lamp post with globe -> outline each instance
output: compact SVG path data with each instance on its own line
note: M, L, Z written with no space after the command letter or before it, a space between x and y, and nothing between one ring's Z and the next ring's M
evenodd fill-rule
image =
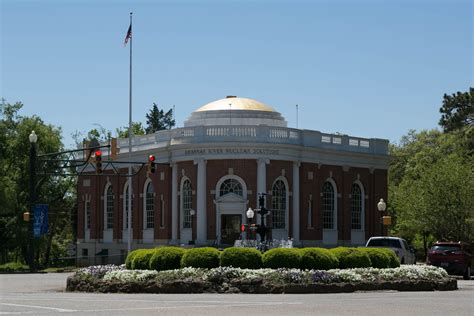
M386 209L386 204L382 198L381 198L379 202L377 203L377 207L381 215L380 217L381 227L381 234L383 237L384 233L384 229L383 231L384 226L383 219L384 213Z
M29 211L28 236L29 241L28 256L28 262L31 271L35 271L34 248L34 220L35 222L34 213L35 194L36 178L36 171L35 167L36 163L36 144L38 137L33 130L29 136L30 147L29 164L29 202L30 207Z
M246 213L247 218L250 220L254 217L255 213L255 212L261 215L261 224L260 224L257 229L257 233L261 236L260 237L262 244L265 240L266 233L268 229L265 225L265 215L266 215L270 212L269 210L265 208L265 193L258 193L258 197L259 209L252 210L249 206L249 208Z

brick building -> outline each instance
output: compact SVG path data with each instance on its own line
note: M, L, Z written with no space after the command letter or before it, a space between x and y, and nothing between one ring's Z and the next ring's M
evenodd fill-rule
M380 234L380 213L375 206L381 197L387 199L388 141L374 138L366 139L344 135L325 134L318 131L288 128L285 119L273 108L252 99L229 97L205 105L193 112L182 127L133 138L132 161L145 161L150 154L155 155L159 164L155 172L149 175L143 169L129 181L126 177L115 176L111 170L104 170L103 175L87 174L78 178L78 257L85 257L100 254L114 262L122 261L127 249L127 233L128 189L132 187L132 248L146 248L168 244L189 244L191 240L197 245L231 245L237 238L254 238L246 233L240 234L240 225L249 223L246 214L247 208L257 208L257 193L266 193L266 206L270 211L265 224L271 228L269 237L275 239L293 238L295 245L329 247L339 245L362 245L371 236ZM118 160L128 161L128 139L119 139L121 150ZM125 175L128 170L127 166L119 172ZM259 223L259 216L252 221Z

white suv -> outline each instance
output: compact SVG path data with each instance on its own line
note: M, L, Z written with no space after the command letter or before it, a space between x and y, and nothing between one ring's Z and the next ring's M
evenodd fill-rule
M398 237L385 237L381 236L379 237L372 237L367 241L366 246L367 247L390 248L396 253L399 258L401 264L415 264L415 252L413 248L408 246L407 242L403 239Z

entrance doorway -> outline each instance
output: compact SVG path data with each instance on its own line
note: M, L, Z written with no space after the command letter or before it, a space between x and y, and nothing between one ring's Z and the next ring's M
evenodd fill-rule
M221 216L221 243L227 245L234 245L235 240L238 240L240 236L240 229L242 222L241 215L233 214L225 214Z

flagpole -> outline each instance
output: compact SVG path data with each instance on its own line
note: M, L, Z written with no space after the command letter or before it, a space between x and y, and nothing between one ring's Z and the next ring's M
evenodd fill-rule
M298 104L296 104L296 127L298 130Z
M130 42L130 49L129 72L129 130L128 134L129 138L129 151L128 153L129 161L132 161L132 139L133 135L132 126L132 48L133 36L130 36L129 40ZM133 187L132 182L132 166L130 163L128 173L128 206L127 223L128 221L127 230L127 249L129 254L131 250L131 232L132 210L132 195L133 197L132 190ZM130 30L132 30L132 16L133 12L130 12Z

